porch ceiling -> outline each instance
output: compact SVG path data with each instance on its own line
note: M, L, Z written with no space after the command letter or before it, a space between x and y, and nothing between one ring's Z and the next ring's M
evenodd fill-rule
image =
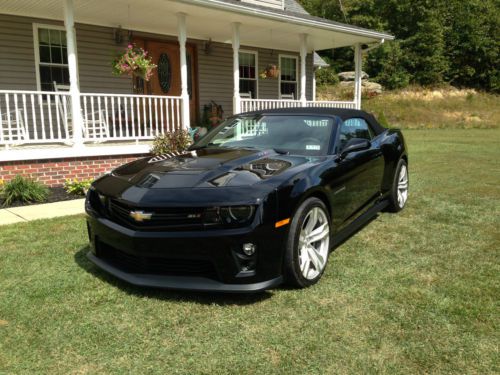
M125 29L168 35L177 35L177 12L187 13L187 28L188 38L207 40L211 38L215 42L231 43L231 22L241 22L241 45L284 50L299 51L300 45L298 34L308 33L308 52L353 45L357 43L370 44L385 39L394 39L390 35L322 21L314 18L309 19L291 14L280 14L274 11L247 6L234 2L226 2L218 0L135 0L91 0L81 1L75 0L75 22L114 27L120 25ZM0 13L59 20L63 20L63 0L5 0L0 3Z

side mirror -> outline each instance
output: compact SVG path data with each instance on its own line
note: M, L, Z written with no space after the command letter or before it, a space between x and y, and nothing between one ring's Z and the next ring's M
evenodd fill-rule
M351 139L350 139L342 150L340 154L340 159L343 159L350 153L356 152L368 149L371 147L371 143L368 140L360 138L353 138Z

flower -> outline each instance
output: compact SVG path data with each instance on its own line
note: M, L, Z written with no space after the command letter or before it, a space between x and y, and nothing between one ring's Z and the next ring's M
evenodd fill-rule
M149 81L153 75L153 71L156 67L156 65L152 63L152 58L148 56L148 52L141 48L136 47L135 45L129 44L124 52L116 56L112 63L113 74L118 76L123 75L135 76L143 78L145 81Z

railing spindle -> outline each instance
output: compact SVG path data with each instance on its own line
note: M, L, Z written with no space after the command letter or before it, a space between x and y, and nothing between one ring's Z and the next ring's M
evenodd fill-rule
M144 129L146 129L146 125L148 121L146 115L146 101L144 95L142 98L142 105L143 119L143 123ZM139 127L138 130L138 135L140 138L141 132L141 127Z
M12 131L11 124L10 109L10 105L9 94L5 94L6 109L6 113L8 129L9 140L12 142Z
M40 114L40 118L42 127L41 129L42 133L42 138L43 140L47 140L46 135L45 122L45 118L43 108L43 96L42 94L38 94L38 101Z

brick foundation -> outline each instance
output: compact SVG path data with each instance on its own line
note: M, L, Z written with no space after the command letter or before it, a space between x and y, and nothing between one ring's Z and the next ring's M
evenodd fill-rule
M9 181L17 175L25 177L29 177L40 182L49 187L62 186L66 179L70 179L77 178L78 180L93 179L121 165L135 160L146 155L116 155L112 156L101 156L72 158L41 160L19 161L0 162L0 180Z

